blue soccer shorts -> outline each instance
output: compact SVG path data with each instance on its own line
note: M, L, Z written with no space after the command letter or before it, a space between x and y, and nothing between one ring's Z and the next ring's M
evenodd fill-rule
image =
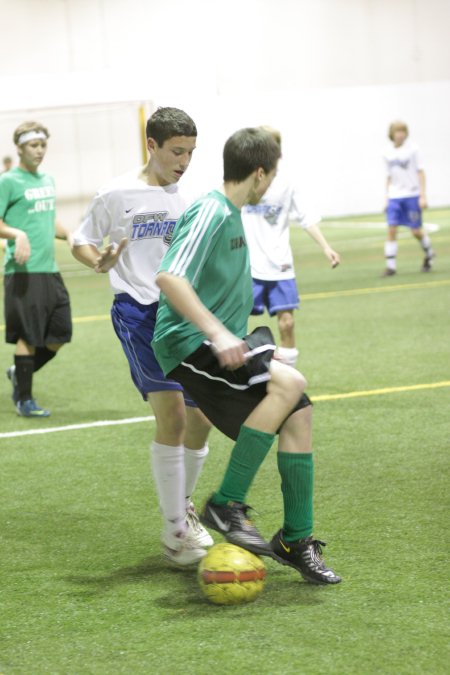
M422 225L422 214L419 205L419 197L410 197L406 198L389 199L386 212L387 222L389 226L397 226L401 225L409 227L412 229L419 229Z
M125 293L116 295L111 311L112 322L116 333L119 339L128 362L132 379L136 387L146 401L148 394L163 391L179 391L183 392L186 406L197 407L194 401L184 394L183 387L178 383L165 377L151 346L155 325L158 302L147 305L142 305L129 295Z
M289 279L272 281L253 279L253 288L254 304L251 315L262 315L266 307L271 317L281 311L298 309L300 300L295 279Z

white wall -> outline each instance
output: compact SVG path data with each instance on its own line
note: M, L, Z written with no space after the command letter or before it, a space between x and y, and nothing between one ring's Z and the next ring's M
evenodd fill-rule
M184 180L186 184L197 183L206 175L205 182L216 183L221 179L221 164L216 159L221 157L223 142L237 127L258 124L269 124L283 130L283 160L290 171L294 182L305 196L307 202L314 204L323 215L370 213L383 210L385 195L385 176L381 153L387 141L387 126L393 118L407 119L412 135L422 148L428 180L428 198L431 206L450 204L450 81L440 83L316 89L275 92L269 98L264 94L259 93L245 99L245 105L233 96L224 96L198 102L187 98L181 102L197 122L199 134L196 155ZM212 137L210 131L213 124L215 133Z
M137 110L138 104L183 106L195 119L199 128L198 148L185 183L213 184L221 180L221 152L224 141L236 128L264 123L279 127L283 133L285 161L295 180L324 215L370 212L382 209L384 178L380 156L391 119L405 118L426 159L430 205L449 205L450 147L450 2L446 0L277 0L189 0L0 0L2 27L0 43L0 155L14 151L10 139L13 130L23 119L38 118L49 125L52 136L45 167L55 175L60 197L87 199L106 178L141 161Z

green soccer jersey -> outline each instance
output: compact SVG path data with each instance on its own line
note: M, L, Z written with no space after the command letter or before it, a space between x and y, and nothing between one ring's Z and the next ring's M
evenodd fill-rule
M253 305L252 283L249 258L240 212L223 194L213 190L205 197L195 202L178 220L171 245L160 266L161 270L187 279L205 306L236 336L243 337L247 332L247 321ZM161 295L152 347L163 370L166 375L200 346L205 337L194 325L179 315L168 303L165 296Z
M7 225L26 232L31 246L31 254L29 260L23 265L17 264L14 258L15 240L8 240L5 257L5 274L11 274L15 272L35 273L40 272L52 273L58 271L54 253L55 221L55 188L53 178L47 174L39 173L32 173L19 168L15 168L0 176L0 217Z

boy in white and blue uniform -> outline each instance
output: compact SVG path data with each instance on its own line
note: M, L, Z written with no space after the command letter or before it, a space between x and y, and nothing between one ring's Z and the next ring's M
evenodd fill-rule
M151 346L160 292L155 283L155 274L170 243L176 222L186 205L178 190L178 181L189 166L196 143L197 130L193 121L185 112L175 108L159 108L147 122L147 145L150 157L148 164L111 181L97 193L82 223L73 236L73 254L80 261L97 272L108 272L114 297L111 313L114 327L128 361L133 382L145 400L149 401L156 418L156 432L151 447L152 468L164 524L162 538L165 556L178 565L196 564L205 554L204 547L212 545L213 540L199 522L191 497L208 450L207 441L210 425L193 401L184 395L182 385L165 377L155 357ZM105 239L110 240L104 251L100 251Z
M422 228L422 209L426 207L426 182L422 159L417 145L408 140L408 127L404 122L396 121L391 124L388 135L391 143L387 148L383 156L387 174L387 193L386 216L388 228L387 239L384 247L386 266L383 276L391 276L396 274L396 261L398 249L397 238L397 231L399 225L409 227L412 234L419 242L425 254L421 272L427 272L431 270L434 254L429 236Z
M267 307L270 316L276 315L280 337L279 355L290 365L295 366L298 355L295 336L294 310L298 309L300 300L297 288L292 250L290 244L289 228L291 221L299 224L319 245L334 269L340 262L339 254L330 247L319 227L320 216L313 211L305 209L303 201L284 173L280 161L277 173L272 183L258 204L245 204L241 214L249 250L253 283L254 304L252 314L261 315ZM281 149L281 133L277 130L266 126L262 128L270 133Z

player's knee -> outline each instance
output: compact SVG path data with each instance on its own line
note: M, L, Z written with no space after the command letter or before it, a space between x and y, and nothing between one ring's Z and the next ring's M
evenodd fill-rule
M205 444L210 430L212 426L211 422L206 417L198 408L188 407L186 411L187 415L187 421L185 433L185 445L188 447L200 447Z
M284 400L288 406L295 405L305 391L307 384L305 377L300 372L293 368L282 363L276 362L276 366L271 369L271 376L270 389Z
M50 351L55 353L59 351L59 349L64 345L62 344L46 344L45 347Z
M186 414L183 406L175 405L169 408L166 407L163 411L159 410L154 410L157 430L159 438L163 437L165 442L170 445L182 443L186 428Z
M304 392L306 388L307 384L306 378L298 371L292 368L289 369L293 371L293 374L290 374L292 382L290 389L296 392L296 400L301 397Z
M284 333L293 331L295 322L294 317L292 312L280 312L278 315L278 322L279 330Z

